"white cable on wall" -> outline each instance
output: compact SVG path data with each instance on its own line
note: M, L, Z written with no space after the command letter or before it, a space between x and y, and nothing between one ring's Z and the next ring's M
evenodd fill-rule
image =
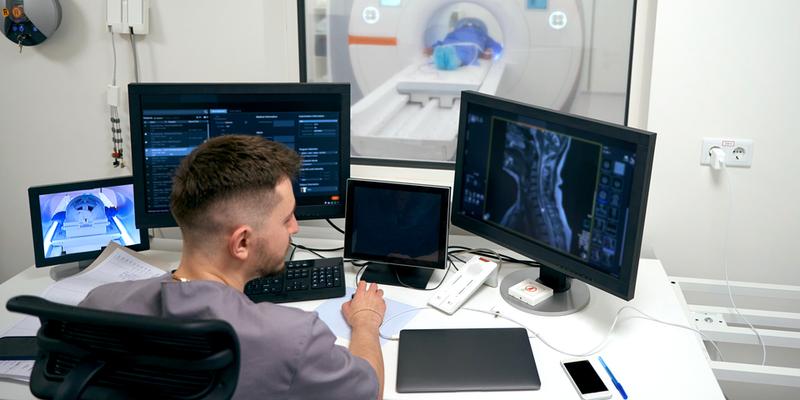
M741 314L734 300L731 286L729 281L728 254L728 245L730 234L733 211L733 202L734 198L732 189L731 178L723 164L723 168L720 169L727 187L728 195L728 203L724 237L723 241L722 258L725 282L730 302L736 314L745 321L748 326L755 335L762 348L762 359L761 364L763 367L766 363L766 346L758 331L745 316Z
M133 27L129 27L130 35L130 41L133 55L134 67L134 74L135 82L138 83L140 82L139 75L139 63L137 51L135 41L135 36Z

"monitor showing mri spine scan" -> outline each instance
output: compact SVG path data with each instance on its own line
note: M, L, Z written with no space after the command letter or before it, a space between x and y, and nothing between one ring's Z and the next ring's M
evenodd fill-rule
M635 0L607 2L590 0L298 0L301 18L301 77L310 82L350 82L352 86L351 137L351 155L358 158L451 162L455 160L460 98L462 90L472 90L546 108L621 124L626 122L631 47Z

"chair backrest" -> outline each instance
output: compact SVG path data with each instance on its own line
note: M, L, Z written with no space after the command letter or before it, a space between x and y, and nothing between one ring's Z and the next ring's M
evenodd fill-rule
M239 373L240 353L238 339L231 325L222 320L179 320L90 309L54 303L35 296L19 296L8 300L7 310L37 316L42 324L37 336L39 351L31 376L30 387L33 394L40 398L71 399L229 399L236 388Z

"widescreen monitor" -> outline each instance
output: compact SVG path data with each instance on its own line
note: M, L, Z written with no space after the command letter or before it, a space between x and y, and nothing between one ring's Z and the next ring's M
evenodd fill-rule
M345 187L349 174L350 89L348 84L247 83L235 84L175 84L147 83L129 85L132 155L137 205L137 224L142 227L159 227L176 226L169 205L173 174L181 160L200 144L213 137L229 134L255 135L285 144L303 157L299 175L293 182L297 206L295 214L298 220L344 217Z
M527 105L474 92L465 92L462 97L452 216L453 224L515 251L542 264L538 279L555 290L558 300L569 294L572 277L627 300L633 299L656 134Z
M450 191L449 187L430 186L377 181L350 179L348 183L348 197L345 228L344 257L370 262L361 278L367 281L402 286L425 288L434 270L446 268L449 226L448 222Z
M110 242L136 250L149 250L149 242L146 229L138 229L135 223L135 210L132 177L114 178L34 187L28 188L32 232L33 236L35 265L41 267L76 262L93 261Z

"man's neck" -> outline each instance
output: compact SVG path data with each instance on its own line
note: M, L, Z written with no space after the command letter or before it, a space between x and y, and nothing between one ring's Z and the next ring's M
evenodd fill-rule
M244 290L244 286L248 279L241 275L242 268L236 268L237 266L231 265L232 261L223 259L206 254L197 254L184 248L182 254L180 264L173 274L174 278L185 279L189 281L199 280L203 280L219 282L231 287L241 292Z

